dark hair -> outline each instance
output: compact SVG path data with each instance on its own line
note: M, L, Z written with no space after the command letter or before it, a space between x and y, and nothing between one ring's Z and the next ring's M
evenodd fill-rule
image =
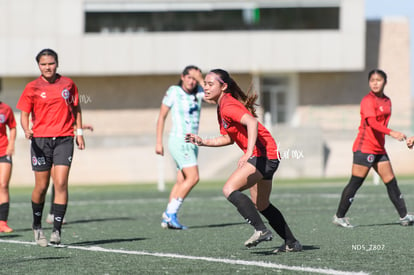
M181 74L183 76L188 75L191 69L192 70L197 70L201 72L201 71L197 66L191 65L189 65L185 67ZM194 95L194 101L197 102L197 99L196 95L198 90L198 86L197 84L191 92L190 90L190 94ZM182 86L182 82L181 77L177 85L181 87Z
M230 77L229 73L224 70L220 69L215 69L210 71L210 72L215 74L219 76L220 80L218 81L222 84L225 83L229 86L228 87L225 92L225 93L229 93L236 99L242 103L251 113L254 117L257 117L256 110L255 106L257 106L256 101L258 97L259 96L255 93L251 94L252 92L252 87L249 87L248 93L244 93L234 80Z
M181 74L182 75L184 76L189 74L190 70L197 70L201 72L201 71L197 66L191 65L189 65L185 67ZM177 85L180 86L182 85L182 82L181 77ZM196 88L195 89L196 91Z
M48 56L46 55L52 56L54 57L57 65L58 65L58 57L57 53L54 50L48 48L41 50L36 56L36 60L38 64L39 62L41 57L44 56Z
M374 69L370 71L368 75L368 80L370 80L370 79L373 74L377 74L381 75L385 82L386 84L387 82L387 77L386 73L382 70L378 69Z

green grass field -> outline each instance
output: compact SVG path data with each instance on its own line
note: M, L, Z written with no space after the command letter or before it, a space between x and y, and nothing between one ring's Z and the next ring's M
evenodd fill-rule
M341 191L347 179L334 182L320 182L316 180L288 181L275 183L271 201L282 211L296 236L304 246L304 252L275 254L270 253L283 242L277 235L271 242L262 243L255 248L247 249L242 244L253 232L252 227L245 223L234 207L225 200L221 192L221 183L200 182L183 205L179 220L190 228L183 231L161 229L160 216L166 206L168 191L158 192L155 185L133 185L81 187L75 186L70 188L70 201L67 214L68 224L63 226L62 241L67 247L39 247L35 245L31 228L31 207L30 202L31 188L19 188L11 186L11 204L9 224L15 231L8 234L0 233L1 274L236 274L358 274L412 274L411 262L414 254L413 237L413 227L402 227L397 222L398 217L388 197L384 185L374 186L369 180L361 188L348 214L356 228L349 229L336 227L330 221L336 209ZM399 179L400 187L405 196L409 210L414 208L414 184L414 180ZM48 238L51 232L51 225L43 223ZM45 217L49 207L49 199L44 212Z

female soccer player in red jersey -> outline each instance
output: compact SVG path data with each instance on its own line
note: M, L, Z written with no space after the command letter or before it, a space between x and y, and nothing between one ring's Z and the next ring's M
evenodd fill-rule
M12 109L6 104L0 101L0 232L10 233L14 230L8 226L7 221L9 213L9 204L10 200L9 195L9 183L12 171L12 156L14 152L14 148L16 135L16 123L14 115ZM7 126L9 129L9 139L7 136Z
M401 225L412 225L414 220L414 216L407 213L406 205L397 183L391 164L384 146L385 142L385 135L389 135L399 141L403 141L407 137L403 133L387 128L391 113L391 101L384 93L384 88L387 83L387 76L385 72L381 70L375 69L370 72L368 76L370 91L362 100L360 109L361 117L361 121L358 134L354 142L353 147L354 157L353 155L352 175L347 186L343 190L337 211L333 218L333 223L339 226L346 227L353 227L345 216L353 201L356 193L365 179L371 167L377 172L386 186L388 193L390 199L394 205L400 217L399 221Z
M250 96L244 93L226 71L220 69L216 69L209 72L205 78L205 101L218 104L217 110L221 136L209 139L204 139L194 134L187 134L186 141L201 146L215 147L229 145L235 143L245 152L238 162L237 168L226 182L223 188L224 195L237 209L246 221L254 227L255 233L244 243L246 247L253 247L263 241L271 241L273 236L271 231L267 229L260 216L258 210L267 219L269 223L284 241L283 245L273 252L302 251L302 246L292 233L281 212L269 202L269 198L272 187L272 178L278 167L279 161L276 143L270 133L256 118L254 105L258 95ZM251 199L241 191L250 189Z
M35 186L32 193L33 227L36 244L47 247L48 243L42 229L41 220L52 167L53 167L53 179L55 190L53 230L50 239L51 244L60 244L62 222L66 211L68 199L68 177L73 155L74 143L74 124L77 130L76 141L79 149L85 149L85 144L82 131L82 120L81 109L79 104L78 89L72 80L57 73L58 59L56 52L50 49L44 49L37 54L36 58L41 74L37 79L27 84L17 104L17 108L21 110L21 124L27 139L31 139L31 153L32 167L35 177ZM29 125L31 115L33 126Z

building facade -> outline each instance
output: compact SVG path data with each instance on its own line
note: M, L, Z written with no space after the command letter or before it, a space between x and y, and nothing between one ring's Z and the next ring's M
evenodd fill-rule
M407 19L396 19L367 23L364 18L364 3L360 0L323 0L219 1L183 0L179 1L107 0L6 0L0 2L0 98L14 108L26 83L39 75L34 57L42 48L52 48L59 53L59 72L74 79L79 88L85 123L94 124L95 131L87 136L87 151L76 152L72 180L79 183L134 182L154 181L161 176L168 180L174 179L175 171L171 159L160 160L154 155L155 135L155 123L162 97L168 86L178 82L180 72L187 64L195 64L205 72L215 68L222 68L230 72L244 90L252 86L259 95L261 121L271 129L278 142L285 159L278 175L284 177L303 177L342 176L348 174L352 159L350 151L359 121L359 101L368 91L367 72L373 68L383 68L389 75L389 84L386 91L393 101L393 118L390 125L402 131L410 129L411 117L409 67L409 36ZM221 162L212 162L217 151L203 148L200 153L200 172L202 177L211 179L227 177L240 153L237 148L223 148L229 157ZM33 181L29 166L28 143L19 132L14 174L15 181L24 183ZM204 105L200 133L205 136L218 134L214 106ZM407 173L401 164L401 172Z

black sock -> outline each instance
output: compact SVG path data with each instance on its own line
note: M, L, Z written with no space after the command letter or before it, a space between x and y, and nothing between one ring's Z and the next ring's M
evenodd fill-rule
M358 177L352 175L350 180L348 184L343 190L338 208L336 215L339 218L343 218L349 209L354 199L354 197L357 191L361 186L365 178Z
M55 193L55 189L54 184L52 184L51 199L51 204L49 214L53 214L54 212L54 203Z
M0 204L0 221L7 221L9 212L9 202L5 203Z
M61 229L64 216L66 212L67 204L54 204L53 209L54 207L54 213L53 232L56 231L61 232Z
M387 188L388 194L390 199L394 205L398 213L401 218L405 217L407 214L407 210L404 198L403 197L397 184L397 182L395 178L394 177L391 181L385 184Z
M248 223L252 225L255 229L256 230L261 231L266 229L266 227L263 222L258 212L253 203L248 196L239 191L234 191L229 195L227 199L234 205L235 205L238 211Z
M44 206L44 202L39 204L35 203L32 201L33 222L33 226L32 224L33 229L37 229L41 228L42 213L43 211Z
M261 211L261 213L269 222L269 223L279 236L283 239L284 239L286 244L289 245L293 244L296 240L296 239L291 231L284 218L281 212L275 207L271 204L269 204L268 208L264 209L266 210Z

